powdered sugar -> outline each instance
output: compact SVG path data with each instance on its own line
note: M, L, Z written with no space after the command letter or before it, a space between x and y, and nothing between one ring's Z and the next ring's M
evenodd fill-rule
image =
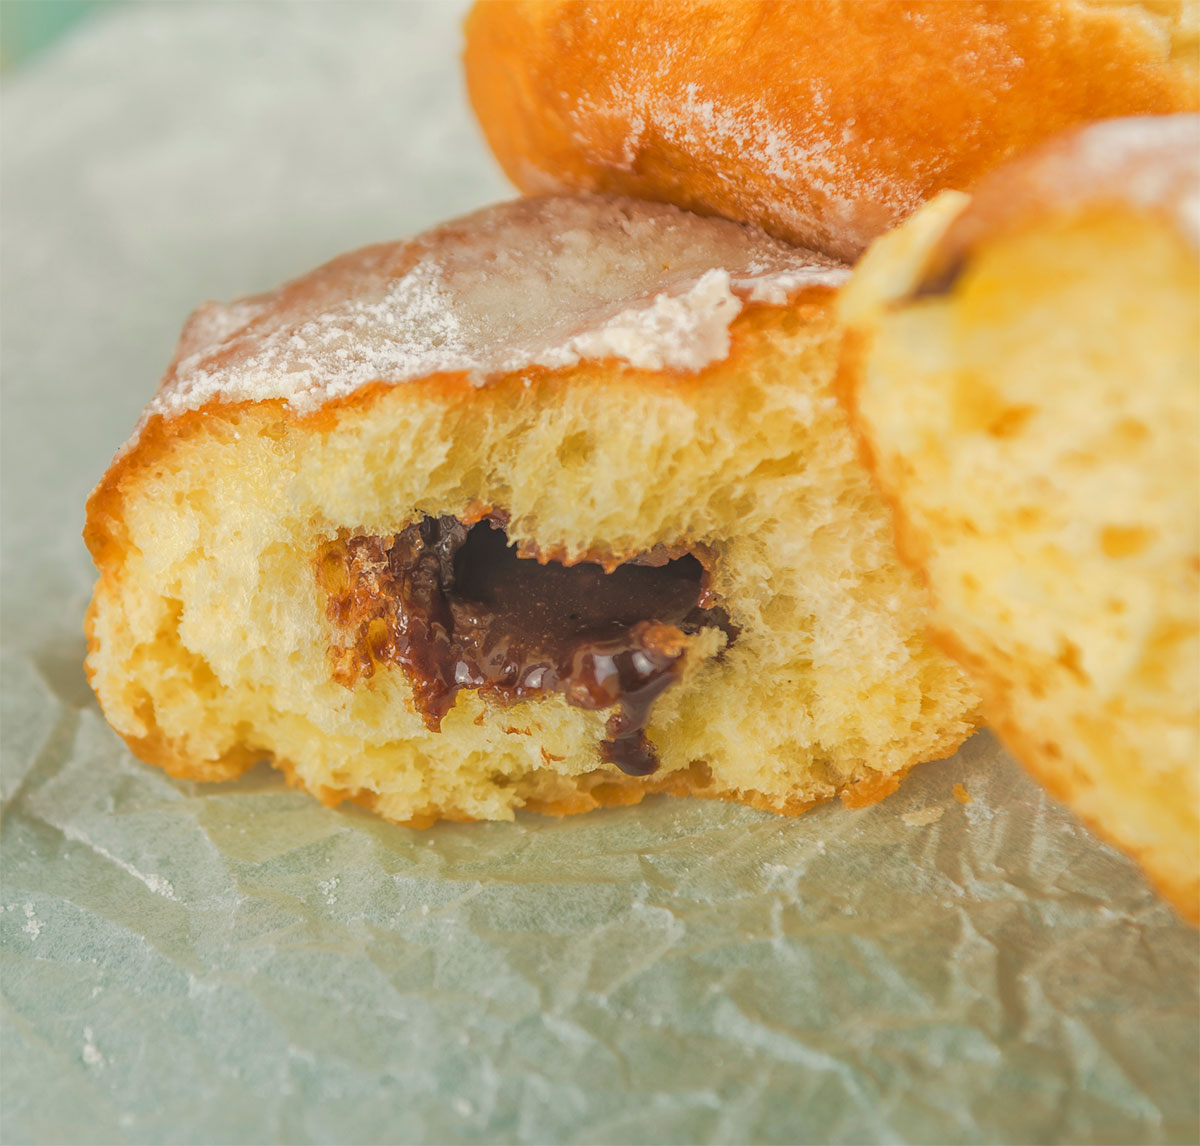
M628 125L620 137L620 154L590 155L592 159L631 171L648 138L659 137L721 172L721 156L728 151L742 162L752 162L778 184L779 191L767 205L771 213L800 231L815 224L820 231L844 232L856 245L865 245L874 232L859 221L859 199L886 200L896 192L883 180L872 179L852 167L847 157L857 136L853 123L832 124L824 112L825 96L816 84L806 93L805 105L812 122L805 129L793 123L786 132L776 125L776 119L764 104L755 100L719 103L703 94L698 84L690 81L674 91L666 68L657 75L657 84L626 85L614 80L604 97L582 94L571 103L566 114L576 126L574 141L587 154L594 149L592 126L597 122ZM807 186L810 198L801 206L795 192L797 185ZM838 135L843 145L837 149L831 140ZM898 201L897 208L916 205Z
M1109 189L1137 207L1150 210L1164 209L1170 213L1190 243L1200 248L1200 116L1183 114L1171 116L1130 118L1100 122L1079 133L1076 146L1068 151L1065 160L1077 164L1077 173L1066 189L1069 193L1076 185L1097 195Z
M741 301L732 293L728 271L711 270L704 273L690 290L679 296L658 295L651 305L624 311L595 330L585 332L572 339L565 349L567 355L582 358L620 357L639 368L660 370L667 366L695 370L727 356L730 343L729 324L741 308Z
M187 324L173 365L146 414L172 416L215 399L230 401L283 399L302 413L373 382L399 383L440 373L467 373L475 383L532 366L565 367L585 358L617 358L648 369L698 370L729 353L729 325L747 301L780 305L797 292L812 286L838 286L848 270L832 260L782 244L752 229L721 220L703 219L664 205L590 195L519 200L485 210L407 243L384 244L347 255L266 295L223 306L205 303Z

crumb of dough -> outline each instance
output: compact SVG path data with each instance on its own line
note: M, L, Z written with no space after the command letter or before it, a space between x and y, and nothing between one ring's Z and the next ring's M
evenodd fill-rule
M900 818L907 826L914 827L927 826L939 820L944 813L943 807L929 807L902 814Z

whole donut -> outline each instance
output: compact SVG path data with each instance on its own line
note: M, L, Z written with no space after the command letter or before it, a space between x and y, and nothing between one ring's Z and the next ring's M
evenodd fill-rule
M508 176L526 193L580 189L627 194L760 225L778 237L849 259L939 190L966 189L993 166L1066 128L1100 118L1198 109L1200 54L1197 3L1096 4L1077 0L957 2L714 0L642 0L636 3L547 0L481 0L467 18L465 60L469 94L488 141Z

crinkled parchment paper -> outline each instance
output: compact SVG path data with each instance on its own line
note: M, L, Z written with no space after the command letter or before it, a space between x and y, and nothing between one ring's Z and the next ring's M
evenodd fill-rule
M102 721L83 679L81 621L93 573L78 537L84 498L152 390L186 312L200 299L257 291L360 243L404 234L509 193L476 137L460 91L456 5L133 5L109 11L5 88L3 152L3 876L0 928L4 1142L1194 1142L1198 1139L1197 938L1149 890L1136 870L1030 784L985 733L952 760L920 768L893 799L858 814L831 806L791 822L740 807L667 800L570 819L404 830L357 811L326 811L263 768L231 786L180 784L134 760Z

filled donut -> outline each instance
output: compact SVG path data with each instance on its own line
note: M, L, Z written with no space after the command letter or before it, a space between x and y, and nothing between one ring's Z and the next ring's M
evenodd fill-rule
M1080 130L992 174L970 198L948 192L867 252L844 296L843 313L849 327L843 383L882 489L895 504L900 552L929 579L935 627L981 689L987 717L1027 765L1088 821L1139 859L1164 892L1192 920L1200 914L1200 179L1200 116L1109 121Z
M915 763L951 753L976 724L976 699L959 667L926 639L923 589L895 557L887 508L871 483L833 389L838 336L832 305L845 268L743 226L631 200L585 196L521 200L485 210L415 239L358 250L262 296L200 308L187 323L172 365L134 434L91 496L85 537L101 574L88 617L90 677L108 720L140 757L184 778L227 780L266 758L327 803L352 798L399 822L510 818L518 807L563 814L664 792L723 797L790 814L839 794L852 804L879 798Z
M994 3L965 0L638 0L479 0L467 19L465 61L469 93L484 134L507 175L526 193L578 190L622 193L756 224L785 239L850 260L937 191L968 188L996 164L1070 127L1105 117L1197 110L1200 105L1200 45L1196 3L1100 4L1078 0L1028 0Z

